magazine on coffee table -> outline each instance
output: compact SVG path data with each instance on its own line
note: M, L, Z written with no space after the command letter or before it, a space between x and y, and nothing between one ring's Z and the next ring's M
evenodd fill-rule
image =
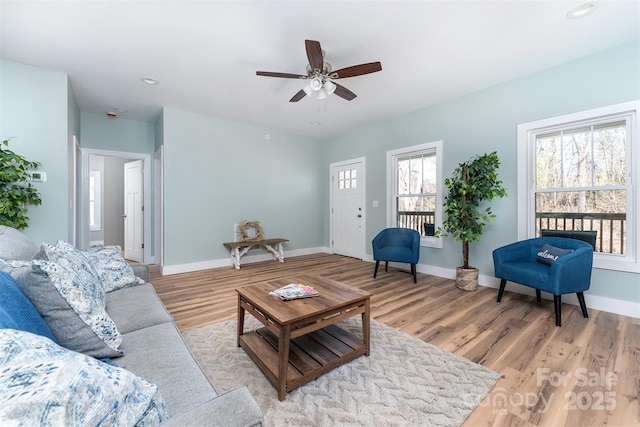
M269 295L276 296L285 301L290 300L313 297L320 294L310 286L302 284L291 283L283 287L277 289L273 291L269 292Z

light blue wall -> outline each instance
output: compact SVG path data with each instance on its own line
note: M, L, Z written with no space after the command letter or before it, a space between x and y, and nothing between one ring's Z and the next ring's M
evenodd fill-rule
M38 169L47 173L47 182L35 183L41 193L42 205L28 207L30 219L28 228L23 232L35 241L54 242L59 239L67 240L69 236L69 190L68 143L72 129L68 129L70 125L77 126L73 117L69 118L70 110L73 114L75 100L69 99L70 93L66 74L52 71L0 59L0 138L5 139L11 137L17 137L9 144L12 150L32 161L39 161L43 165Z
M154 124L151 123L129 120L122 118L109 118L105 116L87 113L81 113L81 121L82 125L81 142L82 147L116 151L149 154L154 154L155 136L155 131Z
M324 210L322 192L327 183L321 161L321 145L318 141L252 125L165 108L163 113L164 133L164 259L167 266L227 258L230 252L221 244L233 240L234 225L242 221L261 221L266 237L283 237L291 240L286 249L321 247L323 240L322 222ZM272 139L264 139L267 132Z
M88 113L81 113L81 147L125 153L147 154L152 158L155 151L156 141L156 125L152 123L129 120L122 117L110 118L105 115L100 115ZM151 178L150 189L151 206L154 206L155 190L155 184ZM152 231L150 238L151 246L150 252L154 257L155 237ZM155 213L151 210L150 215L151 221L150 230L154 230ZM154 176L154 165L152 161L144 167L149 167L150 177ZM113 234L107 235L104 239L113 241ZM106 221L115 219L110 217L104 220ZM115 179L121 179L120 175ZM118 219L122 218L120 213Z
M367 241L386 224L386 185L385 154L387 150L444 139L444 172L447 177L456 164L478 153L497 150L502 161L500 172L511 196L493 203L499 222L490 224L480 243L472 244L471 262L486 275L492 275L491 249L516 239L516 125L521 123L640 98L640 46L635 43L625 45L394 119L363 128L326 141L318 141L252 125L168 109L152 124L80 113L81 142L84 147L152 154L160 144L164 144L165 265L177 265L226 258L229 253L221 244L233 238L233 224L245 219L262 221L267 237L286 237L292 239L286 249L302 249L329 246L328 189L329 163L365 156L367 160ZM68 140L78 129L77 109L65 74L2 60L0 71L0 134L2 138L18 136L11 148L31 159L41 161L49 182L40 184L44 204L30 209L31 221L26 233L35 240L51 242L69 236ZM640 275L595 269L590 293L640 303ZM443 249L423 249L420 263L452 269L461 263L460 244L454 241L446 241ZM379 200L379 208L370 207L373 200ZM271 134L271 140L264 140L265 133Z
M493 275L493 267L491 255L493 249L517 239L517 204L516 136L517 124L633 100L640 98L640 48L637 42L624 45L541 72L489 88L479 92L333 138L325 143L325 164L363 156L367 158L367 241L371 240L378 231L386 226L386 150L439 140L444 140L444 176L448 177L456 165L474 155L496 150L501 160L500 175L509 191L509 198L494 200L492 207L497 216L497 222L489 224L480 242L471 244L470 263L481 270L481 274ZM640 275L595 269L590 293L618 299L640 302ZM421 248L421 263L452 269L462 263L461 244L453 240L445 240L443 249ZM325 241L328 245L329 217L324 215ZM372 200L380 201L379 208L371 208ZM328 190L324 189L324 203L328 205Z

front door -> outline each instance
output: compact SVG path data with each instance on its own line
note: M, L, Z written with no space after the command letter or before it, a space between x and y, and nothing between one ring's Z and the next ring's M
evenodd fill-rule
M364 158L331 164L331 193L332 201L331 205L332 241L333 253L363 259L365 254L365 167Z
M124 164L124 212L123 216L124 220L124 257L129 260L143 262L143 160L137 160Z

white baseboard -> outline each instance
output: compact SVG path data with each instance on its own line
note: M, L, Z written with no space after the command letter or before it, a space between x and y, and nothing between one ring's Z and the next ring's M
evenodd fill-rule
M640 304L628 301L621 300L590 294L587 291L584 295L586 307L594 309L635 318L640 318ZM535 289L526 286L511 282L507 282L505 290L531 296L535 296ZM494 277L480 275L478 285L498 289L500 280ZM573 305L579 306L579 302L575 293L562 295L562 302ZM553 295L543 291L541 295L543 299L553 300Z
M640 304L596 295L592 295L587 292L585 296L586 307L607 312L636 318L640 318ZM162 268L162 275L169 275L222 267L233 268L230 258L211 260L194 263L166 266ZM454 280L456 276L456 270L423 264L417 264L417 272ZM320 253L333 253L329 247L311 248L285 251L285 263L286 257L290 257ZM535 296L535 289L508 281L506 291ZM245 255L241 260L241 269L243 264L272 260L273 256L268 253L253 255ZM485 275L480 275L478 281L480 286L499 289L499 279ZM562 295L562 302L578 306L579 303L575 294ZM390 263L394 268L408 269L406 264L396 263ZM542 297L552 301L554 296L542 291ZM374 263L372 255L368 255L363 261Z
M640 318L640 304L628 301L621 300L590 294L588 292L584 294L586 307L607 312L636 318ZM448 269L444 268L418 264L418 271L420 272L450 279L455 279L456 273L454 269ZM505 290L531 296L535 296L535 289L512 282L508 282ZM500 280L496 277L484 275L479 275L478 282L479 286L499 289ZM576 294L567 294L562 296L562 302L573 305L580 306ZM542 291L542 298L550 300L553 300L553 295Z
M640 304L628 301L621 300L590 294L588 292L584 294L586 307L594 309L635 318L640 318ZM417 264L417 271L422 273L454 280L456 276L456 270L452 269L422 264ZM535 296L535 289L509 281L506 286L507 291L518 293L531 296ZM478 282L479 286L499 289L500 280L492 276L483 275L479 275ZM578 306L579 304L576 294L567 294L562 296L562 302ZM550 300L553 300L553 295L542 291L542 298ZM397 268L408 269L407 264L391 263ZM373 262L372 255L368 261Z
M162 275L169 275L190 272L203 270L229 266L227 267L234 268L230 257L222 259L210 260L193 263L167 266L162 266ZM269 253L261 253L263 254L249 255L248 254L242 257L240 267L245 264L273 260L273 255ZM285 251L285 263L287 257L306 255L322 252L324 252L323 248L309 248L305 249Z
M89 241L90 247L95 247L104 246L104 240L101 240L97 241Z

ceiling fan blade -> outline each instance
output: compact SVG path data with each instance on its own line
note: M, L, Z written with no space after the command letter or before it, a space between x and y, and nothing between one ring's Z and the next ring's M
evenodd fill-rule
M357 97L357 95L348 89L336 83L333 83L337 86L336 87L334 94L348 101L350 101Z
M305 45L308 59L311 66L314 70L322 71L323 69L324 61L321 47L320 42L311 40L305 40Z
M301 90L295 94L290 100L289 102L297 102L306 96L306 93L303 91L305 90Z
M305 79L309 77L305 75L296 74L284 73L274 72L260 71L256 71L256 75L260 76L277 77L282 78L286 78Z
M333 79L353 77L367 74L377 72L382 70L381 63L379 62L373 62L371 63L361 64L337 70L331 73L331 78Z

